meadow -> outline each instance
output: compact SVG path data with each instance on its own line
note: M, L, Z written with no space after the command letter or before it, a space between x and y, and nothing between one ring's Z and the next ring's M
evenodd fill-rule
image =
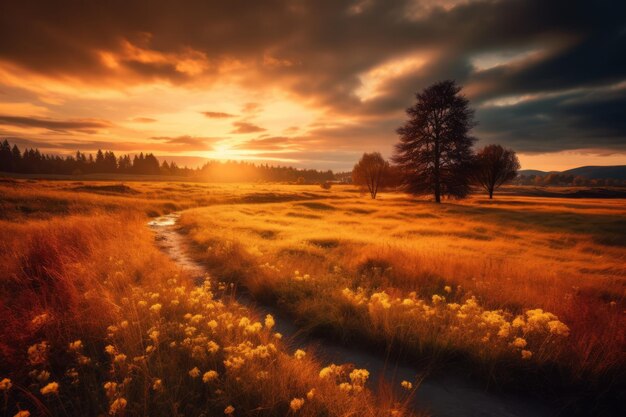
M169 416L227 415L238 416L277 416L416 415L404 408L410 392L400 398L388 392L372 393L367 383L368 371L341 364L330 368L274 331L274 317L259 314L237 303L228 287L207 275L200 284L155 246L153 233L145 226L151 216L215 201L238 201L255 193L240 191L237 186L220 187L197 184L134 183L129 186L116 183L91 183L5 180L0 183L1 214L0 225L0 253L2 257L0 291L0 414L10 416L84 416L88 415Z
M213 184L174 182L137 182L3 180L0 184L0 289L0 389L4 398L3 414L12 416L24 409L35 415L146 415L345 416L412 415L407 406L412 388L399 397L396 390L369 387L366 371L344 366L333 367L275 334L274 320L236 302L232 293L244 293L291 316L301 331L395 357L431 373L463 372L488 387L550 398L570 413L608 415L623 406L625 361L626 207L621 199L547 198L508 193L490 200L480 195L439 205L398 193L383 193L374 201L351 186L335 186L328 191L312 185L248 184ZM157 248L146 224L151 217L182 210L179 224L193 256L211 271L200 284Z
M247 289L255 298L279 307L294 317L305 331L387 352L435 372L454 371L473 374L490 384L525 392L548 393L566 407L581 400L581 392L587 393L584 402L593 403L600 397L609 403L624 385L625 318L624 313L626 210L622 200L540 198L510 195L491 201L482 196L441 205L390 192L373 201L348 187L336 187L321 200L256 204L223 205L184 211L180 224L195 246L195 255L219 277Z

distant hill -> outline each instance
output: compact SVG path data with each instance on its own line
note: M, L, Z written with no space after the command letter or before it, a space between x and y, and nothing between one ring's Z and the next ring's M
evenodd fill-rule
M564 174L570 174L574 176L580 176L589 179L611 179L626 180L626 165L619 165L615 166L584 166L571 169L560 172L556 171L552 171L548 172L544 171L528 169L529 170L520 170L519 175L529 176L533 175L538 176L545 176L553 172Z
M548 174L549 172L537 170L529 169L525 169L527 170L519 170L519 175L530 176L532 175L537 176L544 176Z
M619 165L617 166L585 166L563 171L564 174L571 174L575 176L581 176L586 178L601 179L618 179L622 180L626 179L626 165Z

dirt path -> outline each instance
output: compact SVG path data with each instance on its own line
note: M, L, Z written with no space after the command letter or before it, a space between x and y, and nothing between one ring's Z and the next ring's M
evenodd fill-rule
M455 376L425 378L417 391L413 400L417 410L429 411L434 417L544 417L556 415L555 411L534 401L517 397L497 395L484 391L467 379ZM412 368L387 361L362 349L342 346L324 339L303 336L292 321L269 306L258 305L245 297L239 297L238 301L263 315L272 314L276 319L276 329L297 348L314 351L319 358L329 363L351 363L360 368L367 368L370 372L370 387L378 386L377 381L382 377L397 387L402 380L414 381L418 372ZM176 226L179 216L177 212L151 220L148 225L155 233L155 239L158 246L182 267L200 279L209 272L192 258L187 251L187 242Z

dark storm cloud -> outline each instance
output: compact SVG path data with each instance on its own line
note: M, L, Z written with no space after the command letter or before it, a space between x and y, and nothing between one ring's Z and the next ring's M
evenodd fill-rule
M626 81L626 2L611 0L486 0L464 1L446 10L433 1L403 0L340 1L336 0L269 0L264 2L191 0L183 4L167 1L4 2L0 15L0 59L46 75L67 75L105 82L122 68L132 74L125 82L146 82L157 79L178 83L190 83L197 77L214 77L221 61L238 60L248 73L241 82L250 86L275 85L334 114L360 118L379 135L382 147L395 139L394 128L404 118L403 109L412 102L414 92L439 79L453 78L466 87L466 92L478 110L479 129L487 138L524 151L536 151L589 148L624 149L626 134L620 111L624 104L622 92L609 93L608 87ZM381 80L375 97L364 101L358 93L364 74L378 66L413 54L423 54L428 58L422 67ZM361 134L375 142L373 135L365 130L346 126L344 134L336 129L319 129L313 133L339 148L346 143L357 143L354 134ZM206 61L200 73L185 71L175 61L192 50ZM532 99L508 106L494 107L487 104L502 97L532 95ZM246 122L236 122L234 133L258 132L264 129ZM126 42L161 55L157 58L129 52ZM496 60L483 70L475 67L484 54L495 54ZM103 64L102 51L118 56L117 67Z
M15 116L0 115L0 124L5 125L22 127L41 128L59 132L76 131L86 133L93 133L100 129L109 127L113 124L104 120L87 119L75 120L57 120L53 119Z
M499 106L479 109L477 115L482 124L478 127L479 137L486 138L486 142L505 142L517 150L525 152L545 152L578 149L609 149L626 151L626 119L623 114L626 107L626 88L615 91L569 93L557 96L531 100L512 106Z
M261 132L266 131L266 129L256 125L248 122L239 121L237 122L233 122L233 126L234 128L231 133L238 134L243 134Z

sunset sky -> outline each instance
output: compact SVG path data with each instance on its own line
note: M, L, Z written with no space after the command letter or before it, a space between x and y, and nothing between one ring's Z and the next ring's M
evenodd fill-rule
M626 164L626 1L532 0L329 0L51 1L0 1L0 137L22 147L37 147L48 153L92 152L100 148L122 153L154 152L157 156L193 166L204 158L256 160L276 164L339 170L349 169L364 151L379 151L389 157L398 138L394 131L405 119L404 109L413 102L415 92L436 81L450 78L459 81L475 110L479 125L473 132L481 144L498 143L517 150L524 168L559 170L578 166Z

